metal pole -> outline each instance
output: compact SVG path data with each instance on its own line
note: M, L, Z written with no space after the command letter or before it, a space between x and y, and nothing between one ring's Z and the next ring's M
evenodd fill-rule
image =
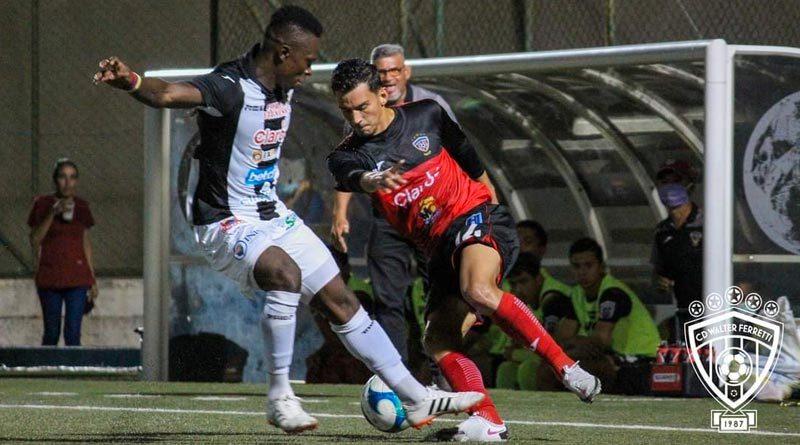
M409 0L400 0L400 27L401 37L400 42L404 49L408 52L409 48L409 25L410 7Z
M606 29L605 42L606 46L611 46L616 44L615 32L616 30L616 9L615 0L607 0L606 5Z
M715 292L723 294L732 281L732 155L732 66L725 40L713 40L707 49L705 62L706 76L705 109L705 136L704 165L708 166L704 171L704 184L705 220L703 252L704 271L703 278L703 290L705 295Z
M533 23L534 5L533 0L523 0L524 11L523 16L523 48L525 52L532 51L534 47L533 42L534 41L532 26L533 28Z
M436 57L444 57L445 22L445 0L435 0L435 7L436 33L435 37L436 47Z
M144 305L143 309L144 323L144 339L142 348L143 378L149 381L166 380L168 367L168 322L167 318L169 298L168 275L169 225L167 208L169 201L169 175L170 111L146 108L145 112L144 159L144 220L143 271Z
M218 49L219 27L219 0L211 0L210 5L210 66L215 66L218 62L218 56L219 58Z
M39 74L40 69L39 58L39 0L33 0L31 3L31 80L30 112L31 124L31 192L32 196L38 195L39 159L39 81L40 83Z

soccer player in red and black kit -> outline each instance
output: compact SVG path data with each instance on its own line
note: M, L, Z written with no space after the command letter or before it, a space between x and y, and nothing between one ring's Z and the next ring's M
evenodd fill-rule
M339 63L333 73L331 85L341 111L354 130L328 157L328 165L340 190L366 193L392 226L430 256L429 273L432 282L426 309L425 349L438 365L454 390L486 391L479 371L474 362L459 352L463 335L480 317L489 317L510 336L538 353L551 364L565 386L586 402L591 402L601 389L599 379L585 371L562 351L522 301L498 288L498 283L514 262L519 246L513 219L504 207L496 204L496 199L485 183L488 179L485 170L474 149L459 127L435 101L424 100L393 108L386 107L387 94L381 85L376 67L361 59L350 59ZM458 426L453 440L498 441L507 439L509 433L488 394L484 400L470 411L472 415Z

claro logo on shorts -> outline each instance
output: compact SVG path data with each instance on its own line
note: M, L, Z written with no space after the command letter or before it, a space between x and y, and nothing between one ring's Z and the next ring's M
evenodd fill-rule
M406 188L398 192L394 197L393 201L396 206L405 207L417 200L425 190L433 186L440 172L438 166L433 172L429 171L426 172L426 179L422 184L415 186Z
M244 180L244 184L251 186L261 185L268 182L274 182L277 171L275 165L256 169L250 169L247 173Z

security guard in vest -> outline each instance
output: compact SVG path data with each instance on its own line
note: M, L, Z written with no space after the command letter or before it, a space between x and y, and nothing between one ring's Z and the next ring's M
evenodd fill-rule
M645 392L648 364L655 356L660 340L658 331L649 313L636 294L626 285L606 272L602 247L594 239L582 238L573 243L569 251L569 258L578 284L572 288L570 297L573 307L564 305L561 309L564 320L559 323L556 338L563 342L580 342L582 337L602 348L609 360L614 360L619 370L614 378L615 386L619 391L629 393Z

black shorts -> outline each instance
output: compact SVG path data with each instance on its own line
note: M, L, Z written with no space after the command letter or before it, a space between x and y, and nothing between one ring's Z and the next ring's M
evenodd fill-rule
M516 261L519 251L519 242L514 220L505 206L486 203L474 208L452 222L442 239L437 249L430 259L428 269L430 287L426 302L425 312L426 316L434 310L443 299L455 296L461 297L459 280L460 250L469 245L479 243L493 248L499 253L502 261L501 275L497 277L497 284L501 283Z

